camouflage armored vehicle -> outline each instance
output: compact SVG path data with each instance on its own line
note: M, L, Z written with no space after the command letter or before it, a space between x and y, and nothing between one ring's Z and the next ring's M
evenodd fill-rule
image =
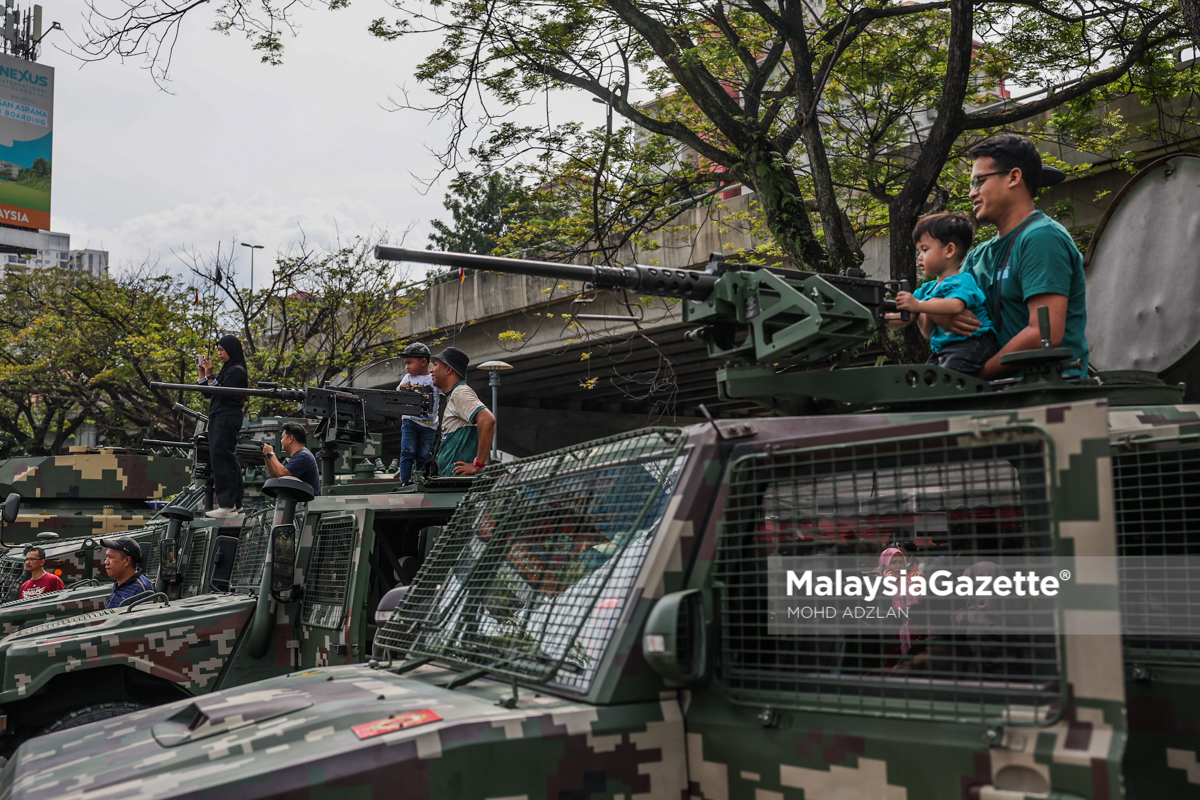
M4 715L0 748L12 749L31 734L57 729L310 666L363 661L370 652L376 627L373 612L383 595L413 575L422 551L422 533L427 540L448 518L470 480L442 480L402 489L396 481L375 480L373 463L370 478L330 484L340 476L332 472L315 501L306 484L292 478L267 480L261 487L270 502L240 518L208 520L171 505L163 512L170 520L153 567L161 594L132 600L125 608L92 612L27 627L0 642L0 669L11 678L7 692L0 676L0 715ZM272 593L269 572L263 577L270 535L285 528L291 531L296 577ZM330 442L358 439L371 446L364 429L348 432L344 418ZM408 402L421 403L423 396L413 392ZM110 587L94 600L101 607ZM297 503L306 503L303 515L296 514ZM32 611L48 615L46 603ZM401 407L397 414L421 410Z
M204 518L203 512L211 500L211 478L207 463L207 449L203 442L206 419L201 415L191 411L198 421L194 442L153 442L157 445L171 445L191 451L193 481L143 529L125 532L143 543L147 559L144 572L157 580L163 540L170 541L171 558L179 567L168 580L158 582L157 588L173 600L211 591L204 570L214 557L219 557L217 549L223 530L236 537L239 528ZM46 552L46 568L63 578L67 590L40 598L16 599L20 585L30 576L24 570L24 547L17 547L0 554L0 597L9 599L0 605L0 634L8 635L31 625L64 619L104 608L113 587L102 565L104 550L96 536L83 538L38 540ZM250 509L272 508L273 504L260 491L267 477L261 455L261 443L270 443L278 448L283 424L292 418L250 416L245 420L241 434L245 504ZM359 446L363 451L374 451L378 443L370 440Z
M184 458L129 449L72 447L66 455L11 458L0 463L0 494L17 493L22 496L22 507L18 519L4 527L5 542L9 544L34 541L39 532L52 532L63 538L116 534L143 526L153 517L154 509L146 502L170 499L190 483L190 461Z
M32 740L0 774L0 797L284 798L337 796L443 798L744 798L980 800L1198 797L1196 630L1189 592L1200 468L1200 409L1152 374L1194 366L1190 345L1174 364L1150 361L1135 372L1111 351L1096 356L1109 371L1073 382L1060 376L1066 354L1055 348L1019 355L1025 378L996 386L929 365L775 373L774 363L801 363L855 346L883 321L886 286L871 281L715 264L710 272L572 267L386 249L379 254L415 261L441 260L678 296L714 355L735 359L717 374L722 392L783 410L848 407L857 414L762 418L640 431L490 468L481 474L374 642L386 656L365 665L319 667ZM1141 190L1175 189L1172 208L1195 209L1200 161L1177 157L1155 165ZM1089 278L1101 285L1123 261L1102 262L1098 248ZM887 575L893 590L870 599L845 587L878 585ZM1104 234L1142 225L1143 213L1126 226L1117 209ZM292 578L285 558L271 564L282 586Z

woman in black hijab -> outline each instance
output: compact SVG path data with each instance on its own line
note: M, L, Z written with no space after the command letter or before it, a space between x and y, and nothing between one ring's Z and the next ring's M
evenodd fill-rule
M241 515L243 485L241 467L236 454L237 438L242 425L244 396L232 394L211 395L208 429L210 465L218 507L205 515L215 519ZM224 364L214 378L212 362L206 357L199 362L199 383L227 387L248 388L248 373L241 343L235 336L225 335L217 341L218 356Z

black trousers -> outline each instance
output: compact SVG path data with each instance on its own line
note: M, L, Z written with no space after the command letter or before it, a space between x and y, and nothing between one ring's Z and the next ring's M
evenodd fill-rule
M236 453L237 441L243 418L241 412L220 414L209 418L208 434L210 465L213 474L215 494L218 506L224 508L240 507L242 503L243 486L242 469Z
M973 376L979 373L987 361L997 353L1000 348L996 335L990 331L980 336L972 337L966 340L951 343L927 360L926 364L934 364Z

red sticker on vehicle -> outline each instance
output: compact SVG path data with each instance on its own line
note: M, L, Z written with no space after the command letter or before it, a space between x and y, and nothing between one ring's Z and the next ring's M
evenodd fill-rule
M396 714L390 717L351 727L354 733L360 740L442 720L440 716L431 710L427 709L418 711Z

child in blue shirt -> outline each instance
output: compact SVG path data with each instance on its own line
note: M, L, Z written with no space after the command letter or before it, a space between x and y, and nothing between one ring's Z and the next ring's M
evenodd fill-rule
M926 362L971 375L977 374L991 357L1000 350L994 328L986 309L986 298L971 275L959 271L973 243L975 226L963 215L942 213L926 216L919 221L913 232L913 239L918 249L918 263L929 280L921 284L914 293L897 292L896 306L900 311L910 311L910 322L900 322L897 315L889 315L891 326L905 326L916 320L922 333L930 342L934 355ZM930 315L947 316L961 312L965 308L975 314L982 326L969 337L947 331L936 324Z

